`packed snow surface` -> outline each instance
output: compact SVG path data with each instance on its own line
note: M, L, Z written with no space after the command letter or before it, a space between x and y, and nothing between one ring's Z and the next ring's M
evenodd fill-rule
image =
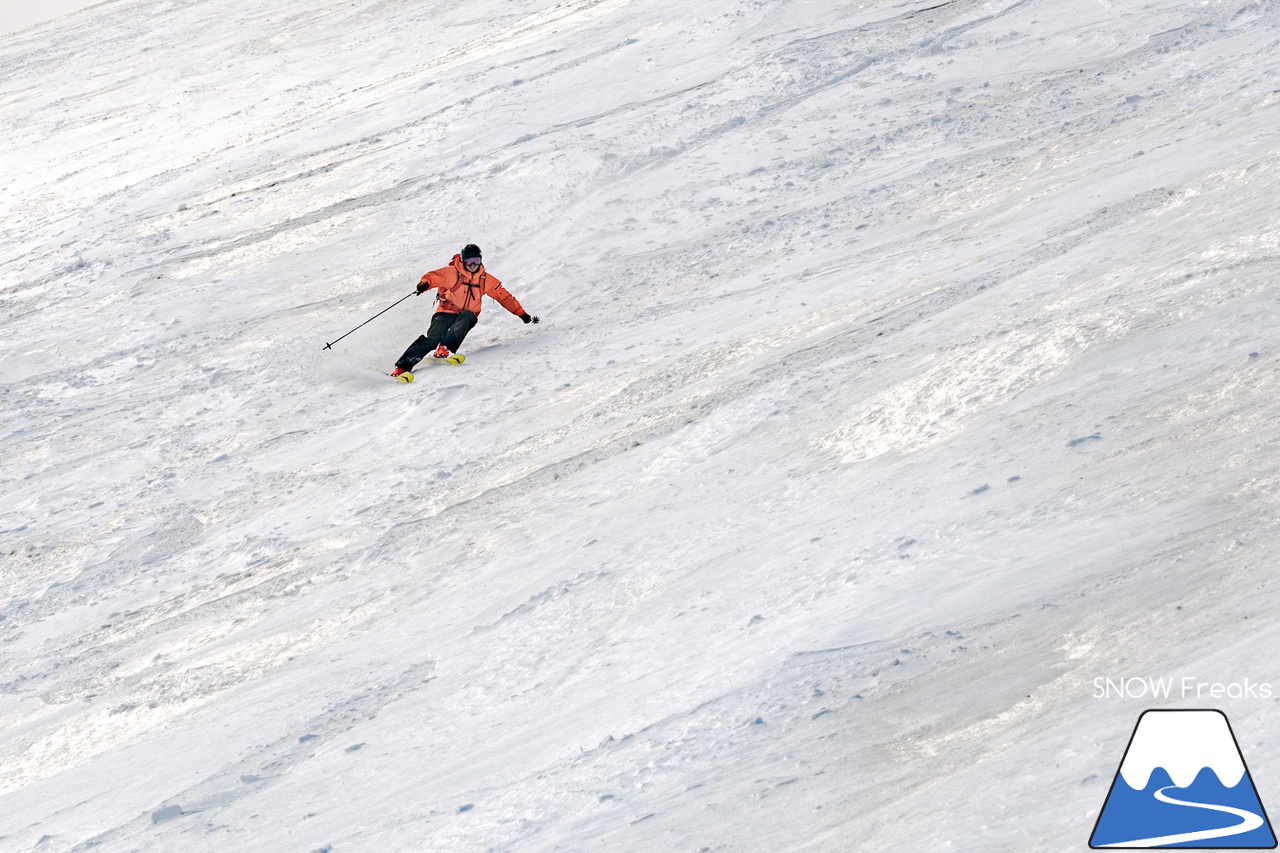
M1280 2L1256 2L659 0L118 0L0 40L0 448L0 849L7 851L1081 851L1139 714L1148 707L1215 707L1228 714L1264 802L1280 807L1277 378L1280 364ZM412 298L325 351L326 344L393 303L468 241L541 324L525 325L490 301L457 366L427 365L408 386L385 375L431 317L430 297ZM1135 695L1136 687L1167 676L1172 693Z
M95 5L100 0L6 0L0 7L0 38L16 32Z

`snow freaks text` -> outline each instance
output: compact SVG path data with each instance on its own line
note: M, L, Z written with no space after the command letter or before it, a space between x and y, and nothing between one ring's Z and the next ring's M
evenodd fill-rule
M1206 681L1192 676L1174 677L1105 677L1098 677L1093 680L1093 699L1271 699L1277 695L1270 683L1253 681L1249 678L1231 682Z

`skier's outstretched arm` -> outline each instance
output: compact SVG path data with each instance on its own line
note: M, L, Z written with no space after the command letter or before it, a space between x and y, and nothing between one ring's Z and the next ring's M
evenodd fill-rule
M499 283L491 286L488 294L501 304L504 308L527 324L539 322L539 318L531 315L525 310L517 299Z
M417 286L417 294L420 295L430 289L439 288L446 280L446 273L449 268L434 270L423 275Z

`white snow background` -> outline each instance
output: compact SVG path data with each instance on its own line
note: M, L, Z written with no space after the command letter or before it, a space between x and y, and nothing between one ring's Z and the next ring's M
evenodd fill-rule
M1280 1L1082 0L820 2L816 0L342 0L116 0L0 40L0 412L0 849L7 851L1083 851L1138 714L1147 707L1221 707L1229 715L1265 804L1280 809L1280 726L1275 699L1095 699L1094 678L1149 675L1280 684L1278 372L1280 368ZM468 241L542 324L526 326L490 301L458 367L425 366L410 386L385 376L431 315L430 297L410 299L332 347L322 346L397 300Z

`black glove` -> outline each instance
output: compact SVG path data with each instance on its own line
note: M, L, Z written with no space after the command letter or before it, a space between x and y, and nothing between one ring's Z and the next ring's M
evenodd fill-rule
M425 292L429 288L426 282L419 282L416 288L416 294L420 295Z
M540 322L540 318L536 316L532 316L526 312L520 317L525 324L533 323L536 324Z

